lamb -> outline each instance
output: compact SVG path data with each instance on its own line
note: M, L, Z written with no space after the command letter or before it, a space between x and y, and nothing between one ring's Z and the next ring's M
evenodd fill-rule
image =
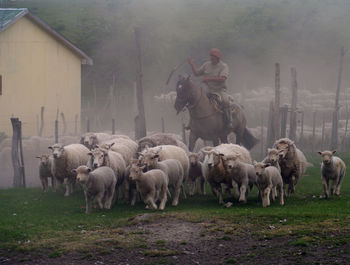
M61 184L66 178L66 189L65 196L69 196L73 191L73 187L75 183L76 179L75 175L72 173L72 169L76 169L78 166L87 164L89 157L88 158L89 149L81 144L72 144L65 146L61 144L55 144L47 148L52 149L53 159L52 170L52 174L55 180L53 181L59 181Z
M277 149L273 148L268 148L268 155L264 158L265 159L261 162L268 163L272 166L275 166L281 173L281 169L279 163L279 151Z
M167 175L168 179L168 187L174 190L173 200L172 202L172 206L177 206L178 204L180 192L181 188L182 188L184 194L183 178L184 180L184 172L181 163L176 159L167 159L162 161L158 161L159 159L159 155L160 149L154 154L151 152L147 153L144 155L141 154L143 163L146 167L144 168L147 170L155 169L159 169L163 171Z
M270 194L271 192L271 197L274 202L277 196L276 188L279 192L280 201L280 205L284 205L284 193L282 176L276 167L266 164L262 162L258 162L254 161L254 166L257 178L257 184L262 201L262 207L266 207L270 206Z
M286 184L288 184L288 192L284 194L288 196L295 191L295 186L299 180L305 172L307 165L307 161L303 153L295 146L294 142L287 138L281 138L275 142L273 147L279 151L279 166L280 164L282 179L283 177L284 188L286 188Z
M130 164L131 159L136 158L136 154L137 148L138 146L136 142L130 139L122 138L115 138L102 142L98 147L106 149L109 149L122 155L127 166L131 165Z
M186 153L187 155L189 152L188 148L176 135L167 133L156 133L149 135L138 140L138 148L137 152L141 152L147 147L151 148L152 147L163 145L172 145L181 147Z
M112 138L113 138L113 136L107 133L101 133L87 132L81 136L80 144L82 144L86 146L87 148L91 149L103 142Z
M329 198L329 181L333 179L333 182L330 191L331 195L335 195L340 196L340 190L343 179L345 175L346 170L346 166L342 159L334 155L337 151L324 151L322 152L317 152L322 156L321 171L321 176L324 192L326 198Z
M205 179L202 172L202 165L203 163L199 161L199 154L197 153L192 153L192 151L189 155L190 168L189 169L189 176L188 181L189 179L190 188L189 195L192 196L194 195L196 188L198 193L200 188L201 192L202 195L206 195L205 188Z
M116 198L118 198L118 191L119 187L124 184L126 169L126 165L122 155L116 152L100 148L95 148L97 149L94 149L90 152L88 154L90 157L89 161L87 164L90 168L95 169L103 166L107 166L111 168L112 168L117 179L116 188Z
M52 175L52 169L53 159L52 155L44 154L43 154L40 156L35 157L40 159L39 168L39 175L42 185L44 192L47 192L48 190L48 178L51 178L51 182L52 188L54 191L56 188L56 184L55 180Z
M247 201L248 186L252 189L253 185L256 184L256 175L255 170L253 165L246 163L240 161L240 154L233 155L223 156L224 164L225 168L229 177L238 185L239 193L239 203L246 203Z
M189 167L189 159L185 151L181 148L177 146L171 145L162 145L154 147L145 149L139 154L146 155L147 153L151 153L154 155L158 154L159 156L159 161L162 161L166 159L176 159L181 163L184 173L184 181L186 181L188 177Z
M77 178L78 182L82 184L84 191L86 203L86 212L87 214L91 213L91 205L94 199L95 200L100 209L110 209L114 195L117 179L113 171L110 167L104 166L97 168L93 171L85 165L82 165L77 168L72 170L72 173L77 174Z
M240 161L247 163L251 163L251 159L249 151L245 148L241 146L234 144L222 144L209 151L202 151L207 154L207 155L203 163L202 169L203 173L211 187L213 194L219 198L219 204L224 204L221 185L222 183L226 185L228 191L233 187L239 195L238 186L227 174L224 164L223 158L224 156L240 154Z
M144 173L143 170L145 166L140 167L138 164L139 160L135 158L132 162L130 169L130 178L136 182L137 188L140 193L143 200L146 205L146 208L151 208L155 210L158 208L156 204L158 200L160 201L159 210L164 210L166 203L167 199L168 187L168 178L165 173L161 170L157 169L153 169Z

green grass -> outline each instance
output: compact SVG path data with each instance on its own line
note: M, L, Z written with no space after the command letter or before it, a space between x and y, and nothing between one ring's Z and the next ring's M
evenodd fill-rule
M112 244L116 247L124 248L133 247L148 248L147 244L141 240L137 233L124 233L122 226L134 224L129 219L139 214L151 213L154 219L166 216L172 216L194 222L210 221L208 233L216 231L222 231L227 235L217 240L230 240L232 235L250 233L263 240L269 239L280 236L294 236L295 240L291 244L295 246L309 245L329 240L325 233L337 233L350 230L350 176L345 176L341 191L341 196L328 199L320 199L319 195L323 195L319 169L320 157L315 157L308 160L315 165L307 170L307 175L302 178L296 188L296 193L285 200L285 204L282 208L277 201L267 208L262 208L261 202L257 201L257 191L255 187L249 195L247 204L241 206L235 199L233 207L227 208L221 207L208 189L208 196L195 196L186 200L181 199L178 207L173 207L168 204L163 212L145 210L143 202L139 202L133 207L120 202L109 211L94 209L92 214L85 214L85 202L82 190L69 197L64 197L62 190L56 193L51 192L45 193L39 188L17 189L0 190L0 248L11 248L22 251L42 247L59 249L49 254L53 257L61 255L67 250L80 250L87 246L102 248L104 243ZM350 235L341 237L335 237L332 243L340 245L350 241ZM348 165L350 161L350 154L340 155ZM102 237L114 239L107 242L101 242ZM165 243L160 240L157 244L161 247ZM234 200L226 196L225 200ZM207 236L203 231L201 236ZM166 252L158 255L166 255Z

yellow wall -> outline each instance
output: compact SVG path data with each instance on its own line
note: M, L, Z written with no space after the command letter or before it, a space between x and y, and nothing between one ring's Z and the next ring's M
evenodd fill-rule
M2 95L0 95L0 131L5 132L8 136L12 136L12 128L10 120L11 117L18 117L22 122L22 132L23 136L37 135L37 116L40 117L40 110L41 106L45 107L44 117L45 122L43 135L50 136L54 135L54 121L56 118L57 108L64 113L67 124L67 133L74 133L74 118L77 113L79 115L78 124L78 134L80 129L81 91L81 61L79 57L74 54L68 49L35 24L25 17L23 17L4 31L0 33L0 75L2 75ZM63 127L59 114L60 127L59 132L62 132Z

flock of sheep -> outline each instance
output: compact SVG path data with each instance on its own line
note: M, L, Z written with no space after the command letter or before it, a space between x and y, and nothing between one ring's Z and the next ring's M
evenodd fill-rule
M148 209L164 209L169 197L173 206L178 206L180 195L186 200L185 183L189 183L189 196L195 195L196 190L205 196L205 181L209 184L214 195L218 198L219 204L224 204L222 187L226 187L224 192L231 193L232 188L239 199L239 203L246 203L248 193L255 185L258 189L263 208L270 205L270 199L274 201L279 196L280 205L284 205L284 198L290 196L295 190L296 185L305 172L307 164L304 154L295 146L294 142L287 138L278 139L268 151L266 158L261 162L252 161L249 151L240 145L232 144L223 144L213 147L208 146L202 148L196 153L189 152L186 145L175 135L164 133L155 133L145 137L136 142L127 136L123 135L112 135L104 133L86 133L81 138L80 143L66 145L56 144L49 147L53 154L44 154L40 156L39 174L44 191L48 191L48 179L52 178L52 191L56 190L58 184L65 184L66 188L65 196L69 196L73 191L76 181L83 186L86 202L86 213L90 213L93 202L100 208L110 209L118 199L123 198L133 206L136 202L139 194ZM319 153L322 157L321 172L325 198L329 197L329 181L334 180L330 189L331 194L339 195L342 181L345 174L346 165L340 158L335 156L335 151L324 151ZM225 205L229 207L231 203Z

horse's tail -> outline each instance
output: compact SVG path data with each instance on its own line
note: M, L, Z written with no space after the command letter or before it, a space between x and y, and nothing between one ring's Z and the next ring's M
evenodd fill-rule
M243 133L242 140L242 145L248 149L249 150L253 148L259 141L248 129L249 128L245 128Z

